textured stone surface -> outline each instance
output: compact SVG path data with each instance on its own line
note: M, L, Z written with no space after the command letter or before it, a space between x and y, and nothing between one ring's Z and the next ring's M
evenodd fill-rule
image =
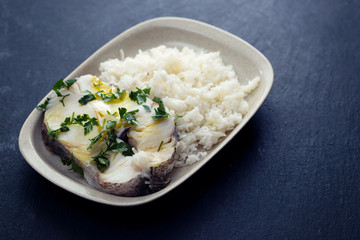
M360 64L360 1L311 1L262 0L246 1L137 1L58 1L40 0L34 1L0 0L0 87L1 105L0 152L1 156L0 181L0 239L79 239L88 236L102 238L113 236L122 239L149 237L160 239L360 239L360 233L360 96L359 68ZM177 189L159 200L143 206L128 208L116 208L87 201L57 187L39 175L25 162L18 149L18 135L23 122L35 106L50 89L55 81L69 73L98 48L121 32L142 21L159 16L176 16L192 18L212 24L243 38L266 55L274 67L275 77L273 88L264 104L243 130L213 159L193 177Z

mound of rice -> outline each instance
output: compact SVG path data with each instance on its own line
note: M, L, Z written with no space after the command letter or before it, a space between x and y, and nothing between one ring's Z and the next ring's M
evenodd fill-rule
M146 51L140 51L134 58L128 57L120 59L111 59L100 64L101 80L118 85L121 89L131 90L139 88L151 87L151 97L160 97L173 116L178 115L183 116L178 121L177 128L180 140L177 146L177 155L175 156L176 166L189 165L204 158L207 154L206 150L210 149L224 137L227 131L231 130L241 122L243 115L247 113L249 107L244 97L257 87L260 81L259 76L252 80L246 86L241 86L231 65L225 66L218 52L196 51L185 46L182 50L160 46Z

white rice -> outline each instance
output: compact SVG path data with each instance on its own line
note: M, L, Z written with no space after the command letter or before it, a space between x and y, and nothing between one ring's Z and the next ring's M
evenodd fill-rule
M176 166L190 165L206 156L208 150L226 136L226 132L232 129L241 122L243 115L247 113L249 106L244 98L259 85L260 78L256 77L245 86L241 86L231 65L225 66L218 52L196 51L185 46L182 50L160 46L146 51L140 51L134 58L128 57L124 58L124 53L121 54L121 59L111 59L100 64L101 80L118 85L121 89L132 90L139 88L151 87L151 97L160 97L173 116L177 114L184 117L178 119L177 129L179 134L180 140L177 146L177 155L175 156Z

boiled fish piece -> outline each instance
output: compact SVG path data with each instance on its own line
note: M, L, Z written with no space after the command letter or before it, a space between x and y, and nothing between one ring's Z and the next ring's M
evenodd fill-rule
M147 97L144 103L140 104L130 99L128 90L110 101L106 101L101 97L101 93L111 97L111 93L120 93L118 87L103 82L98 78L92 75L86 75L79 78L69 89L63 88L59 91L63 95L68 95L64 100L64 107L55 93L52 95L44 115L44 121L42 133L44 142L47 148L61 157L71 159L83 169L85 179L92 186L101 191L122 196L136 196L144 194L152 188L152 181L158 186L162 183L167 183L166 175L173 169L175 148L177 142L176 129L173 116L154 121L155 110L160 105ZM105 156L109 163L107 169L99 169L94 159L107 149L109 134L106 130L107 124L112 121L116 123L113 127L117 143L126 142L131 146L132 156L126 156L118 151L107 151ZM95 118L97 123L88 134L84 135L84 127L79 124L73 124L67 125L69 131L59 132L56 138L51 136L50 132L60 128L66 118L72 119L87 113L89 118ZM135 111L136 123L132 124L121 119L119 108L124 108L129 112ZM84 105L79 103L79 99L90 93L97 98ZM101 135L96 143L89 150L90 140Z

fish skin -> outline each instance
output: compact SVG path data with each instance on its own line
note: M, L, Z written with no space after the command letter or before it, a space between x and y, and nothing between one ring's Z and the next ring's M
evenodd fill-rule
M42 138L45 145L48 150L53 152L62 158L73 158L76 164L82 168L84 172L84 178L89 184L91 186L100 191L118 196L131 197L140 196L152 193L160 190L167 186L171 181L167 177L168 173L174 168L174 158L176 151L175 145L178 140L176 128L174 130L172 138L174 142L174 151L171 157L157 166L150 167L150 178L139 175L126 182L120 183L110 183L103 180L100 173L94 164L86 165L71 154L61 142L55 139L50 138L48 134L48 129L46 123L43 121L42 130Z

